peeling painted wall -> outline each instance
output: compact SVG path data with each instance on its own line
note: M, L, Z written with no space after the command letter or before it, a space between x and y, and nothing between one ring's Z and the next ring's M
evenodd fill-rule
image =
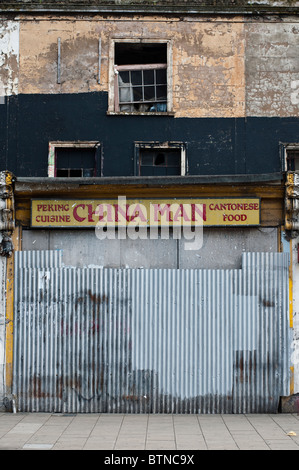
M247 115L254 116L299 116L299 62L298 55L299 33L299 24L298 20L291 19L282 23L274 22L270 22L266 23L258 22L246 25L246 95Z
M21 44L20 51L20 93L76 93L94 91L102 91L103 87L97 86L98 46L98 41L100 33L100 27L90 28L91 24L87 21L80 22L64 21L31 21L22 23L20 40ZM61 84L57 84L58 37L61 41ZM104 47L103 54L107 53Z
M48 146L50 141L98 141L102 144L103 166L99 173L105 176L130 176L134 174L134 142L138 140L151 141L168 141L179 140L186 143L186 155L189 174L239 174L270 173L282 170L278 142L299 142L298 120L299 116L299 58L296 54L298 41L299 19L294 16L214 16L188 15L174 16L98 14L41 15L36 13L29 15L21 14L18 21L2 21L1 49L0 60L6 63L0 70L0 166L11 169L17 176L48 176ZM106 115L113 107L113 44L115 40L167 41L171 51L169 56L170 84L169 92L173 105L174 116L147 116L148 124L137 115L119 120ZM58 38L61 44L60 63L60 83L57 83L58 65ZM100 80L99 84L99 43L101 39ZM8 99L6 109L4 96L18 93Z
M177 117L299 116L299 59L297 54L299 35L299 20L292 16L282 19L254 20L241 17L211 19L183 17L179 19L166 17L113 17L107 18L99 16L81 19L41 17L32 18L22 17L20 21L0 20L0 97L21 93L32 94L100 92L109 92L109 49L111 39L163 39L170 41L172 48L172 72L173 108ZM57 38L61 38L61 83L57 84ZM98 83L98 61L99 39L101 39L101 84Z
M12 95L18 93L18 74L19 52L19 29L20 23L16 21L0 20L0 97Z
M20 93L76 93L94 91L109 91L108 71L109 65L109 43L111 39L138 39L171 41L172 50L173 108L177 116L199 117L206 116L224 116L235 117L244 115L244 43L243 24L236 22L211 22L162 18L121 18L105 21L100 17L88 21L74 20L50 20L23 21L21 28L20 75ZM58 37L61 41L61 84L57 84L57 69ZM101 69L101 84L98 84L98 42L100 37L102 46Z
M24 18L20 21L1 20L0 28L0 97L18 93L76 93L100 91L109 92L109 45L111 39L168 39L172 46L172 70L173 106L176 117L229 117L256 116L299 116L299 60L297 52L299 35L299 21L292 16L281 21L255 21L242 18L205 20L186 17L176 19L148 17L140 18L111 17L107 19L98 16L94 18L80 19ZM61 83L57 84L57 68L58 38L61 38ZM101 39L101 84L98 83L98 61L99 39Z
M299 116L299 60L297 52L299 28L299 21L294 17L266 20L254 20L241 17L208 19L185 17L178 18L160 17L111 17L106 19L100 16L82 19L54 18L49 17L45 19L37 16L34 20L22 19L20 29L20 93L76 93L100 91L109 92L109 67L111 67L111 39L138 39L170 41L172 52L171 74L172 78L173 108L176 117L233 117L254 116ZM61 41L61 83L57 84L57 69L58 37ZM98 83L98 57L99 39L101 39L101 84Z
M243 24L238 23L208 22L187 22L180 25L180 30L175 32L173 38L174 46L173 59L174 81L174 109L176 116L195 117L232 117L243 116L245 111L244 52L244 45Z

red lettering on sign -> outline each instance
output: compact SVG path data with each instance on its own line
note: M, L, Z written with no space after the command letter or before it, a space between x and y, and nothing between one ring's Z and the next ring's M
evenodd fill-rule
M73 210L73 215L76 221L77 220L78 222L82 222L87 218L85 217L80 217L77 212L79 207L85 208L85 204L79 204L75 206Z
M162 217L166 211L167 216L166 220L172 222L171 215L170 204L165 204L163 208L162 205L158 204L153 204L154 208L154 221L159 221L158 212Z
M94 222L92 215L93 216L95 213L96 215L96 209L94 212L92 209L92 204L89 204L87 205L88 209L88 222Z
M192 221L196 221L196 212L204 222L205 220L206 222L206 204L199 204L201 205L195 204L191 204L192 212Z
M179 207L176 212L174 216L174 221L178 222L178 218L182 218L183 217L185 221L190 221L190 220L187 215L184 208L184 204L180 204Z
M128 210L129 204L126 204L126 210L122 209L120 205L116 204L114 205L115 211L115 221L118 222L119 220L119 214L120 214L127 220L125 221L130 221L130 216L128 214Z

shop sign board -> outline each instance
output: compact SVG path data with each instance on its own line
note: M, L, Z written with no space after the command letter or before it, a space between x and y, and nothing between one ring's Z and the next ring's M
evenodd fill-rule
M120 197L113 199L31 199L31 226L35 228L90 228L101 225L105 226L124 227L132 225L147 227L180 226L256 226L260 224L260 198L254 198L150 198L133 198Z

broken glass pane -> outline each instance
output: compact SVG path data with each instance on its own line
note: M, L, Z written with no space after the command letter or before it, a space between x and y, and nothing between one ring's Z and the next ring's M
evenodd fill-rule
M157 100L166 100L167 94L167 87L165 86L157 86L156 89L157 96Z
M144 80L144 84L146 85L150 85L154 84L154 70L144 70L143 72Z
M154 101L155 99L155 87L153 86L148 86L144 87L144 100L147 101Z
M131 71L131 81L132 85L142 85L142 72L140 71Z
M123 83L129 83L130 80L129 73L128 71L121 71L123 72L119 72L119 83L120 87Z
M134 95L133 101L143 101L143 96L142 89L143 91L142 87L134 87L133 90L133 97Z
M166 69L156 69L156 84L165 84L167 83L166 76Z

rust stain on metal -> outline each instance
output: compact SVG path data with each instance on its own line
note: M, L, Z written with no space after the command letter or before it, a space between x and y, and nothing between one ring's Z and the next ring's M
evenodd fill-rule
M249 384L254 383L255 378L256 374L256 358L255 351L247 351L247 357L249 354L249 357L244 358L244 351L237 351L236 356L236 363L235 367L236 371L236 382L240 384ZM267 366L269 370L269 365L267 365ZM269 362L269 356L268 359Z
M244 381L244 369L243 354L241 354L239 361L239 379L240 383L243 383Z
M265 299L263 299L262 302L263 306L266 307L271 307L275 306L275 303L273 301Z
M31 387L31 392L28 394L35 398L45 398L50 396L49 393L42 390L42 381L40 377L35 376L32 378Z
M81 379L75 376L76 377L59 377L56 383L56 393L58 398L62 399L64 394L64 391L69 388L75 390L81 390L82 385L81 380Z
M95 305L99 305L103 303L108 301L108 297L104 295L97 294L93 294L90 289L88 292L88 295L92 302L94 302Z

